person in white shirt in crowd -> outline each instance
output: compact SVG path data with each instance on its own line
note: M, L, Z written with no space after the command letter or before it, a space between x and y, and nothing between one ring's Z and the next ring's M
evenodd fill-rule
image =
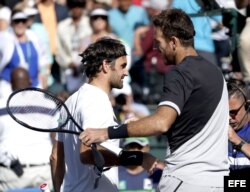
M15 5L14 10L20 10L24 12L26 14L27 18L27 23L26 21L27 28L27 32L30 33L30 30L37 38L37 43L40 50L41 65L39 68L39 79L41 83L41 87L45 89L48 87L48 83L52 84L52 79L50 78L50 82L48 82L48 78L52 76L50 76L51 72L51 66L53 62L53 59L52 54L50 49L50 45L48 33L46 29L43 24L38 22L34 22L34 20L35 16L39 14L38 10L35 8L29 0L25 0L20 2Z
M8 31L10 26L10 24L11 10L9 8L4 6L5 7L1 7L0 10L0 31Z
M25 62L23 57L22 57L18 54L17 47L15 41L15 39L13 35L9 33L10 29L11 10L7 7L3 7L1 8L0 9L0 58L0 99L5 97L9 95L12 91L11 88L9 80L10 80L10 75L11 69L12 69L20 65L24 65Z
M71 93L75 92L86 80L86 76L82 75L79 67L81 62L81 58L79 55L81 52L80 48L81 44L81 40L87 35L91 34L91 29L89 23L89 18L85 15L85 11L86 1L84 0L68 0L67 5L70 11L70 17L60 22L59 23L57 32L58 38L58 43L56 59L60 67L61 75L61 81L65 86L66 90Z
M6 99L1 99L0 102L0 191L4 191L12 189L17 189L37 187L43 182L46 182L52 189L52 181L50 172L49 157L52 147L51 137L49 133L42 133L38 132L25 128L12 119L8 114L6 110ZM29 78L29 74L27 70L18 66L17 68L13 69L11 73L11 83L13 91L31 86L31 79Z
M245 8L246 12L246 22L244 27L240 34L238 50L239 61L243 77L243 80L248 84L246 85L250 86L250 46L249 36L250 30L250 0L234 0L237 8L240 9L241 9Z
M34 32L28 29L27 23L28 19L27 15L21 10L15 9L12 13L12 24L13 34L16 40L17 49L20 56L24 58L25 60L25 64L23 67L27 69L29 72L32 84L31 86L34 87L41 87L41 83L39 78L40 70L45 64L43 61L42 49L39 45L39 41L38 38Z

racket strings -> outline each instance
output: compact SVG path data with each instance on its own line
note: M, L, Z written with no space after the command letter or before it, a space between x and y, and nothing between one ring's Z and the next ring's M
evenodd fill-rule
M28 90L26 91L19 92L13 95L9 101L9 109L12 114L17 120L30 126L31 127L42 129L53 129L57 128L62 124L66 122L67 118L67 114L61 102L57 99L53 97L42 92Z

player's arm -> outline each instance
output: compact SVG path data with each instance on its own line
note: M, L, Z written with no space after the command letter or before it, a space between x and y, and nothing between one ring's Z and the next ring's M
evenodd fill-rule
M117 128L115 127L117 126L112 126L107 129L94 129L90 128L81 133L80 137L79 137L81 140L85 145L89 145L93 143L99 143L104 141L108 139L120 138L133 137L139 137L157 135L167 132L171 127L177 117L177 113L176 110L171 107L164 105L158 107L155 113L149 116L143 118L137 121L131 122L130 123L121 125Z
M60 192L60 188L63 181L64 176L65 172L64 157L63 143L58 141L54 141L56 142L53 145L52 152L50 157L51 171L52 179L55 192Z
M102 154L105 160L105 166L109 167L112 166L116 166L120 165L122 166L126 166L137 165L135 166L141 165L144 169L148 171L149 174L153 173L154 169L157 168L161 167L164 163L158 160L157 158L150 154L145 152L146 153L139 151L122 151L120 155L116 155L103 147L98 145L98 149ZM91 148L87 146L82 144L80 150L80 158L82 163L87 164L94 164L93 154L92 153Z
M101 152L104 158L105 162L105 166L112 166L117 165L119 164L118 159L118 157L114 154L110 152L106 149L103 147L99 145L97 145L97 150ZM94 164L94 160L91 148L87 146L82 144L80 147L80 158L82 163L87 164Z
M170 128L174 122L177 116L177 114L176 110L170 107L166 106L159 106L154 114L138 120L138 121L131 122L127 125L128 135L130 137L141 137L146 136L159 135L167 132Z

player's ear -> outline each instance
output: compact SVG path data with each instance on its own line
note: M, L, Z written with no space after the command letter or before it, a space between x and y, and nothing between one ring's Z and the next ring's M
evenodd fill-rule
M170 39L170 44L173 51L175 51L177 45L178 39L179 38L177 38L174 36L173 35Z
M102 61L102 69L104 73L107 73L110 67L110 62L109 64L108 59L107 61L106 59Z

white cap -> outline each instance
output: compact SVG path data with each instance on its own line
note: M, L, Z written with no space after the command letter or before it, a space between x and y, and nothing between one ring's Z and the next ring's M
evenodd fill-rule
M0 9L0 19L5 20L8 22L10 22L11 14L11 10L7 7L3 7L1 8Z
M24 13L29 17L30 16L34 16L38 14L38 10L36 8L30 7L28 7L24 9Z
M27 15L23 12L18 12L12 16L12 21L15 20L24 19L28 19Z
M163 10L167 8L168 2L163 0L143 0L142 2L142 6L147 7L148 7L158 10Z
M105 9L99 8L95 9L90 13L91 18L93 16L108 16L108 13Z

